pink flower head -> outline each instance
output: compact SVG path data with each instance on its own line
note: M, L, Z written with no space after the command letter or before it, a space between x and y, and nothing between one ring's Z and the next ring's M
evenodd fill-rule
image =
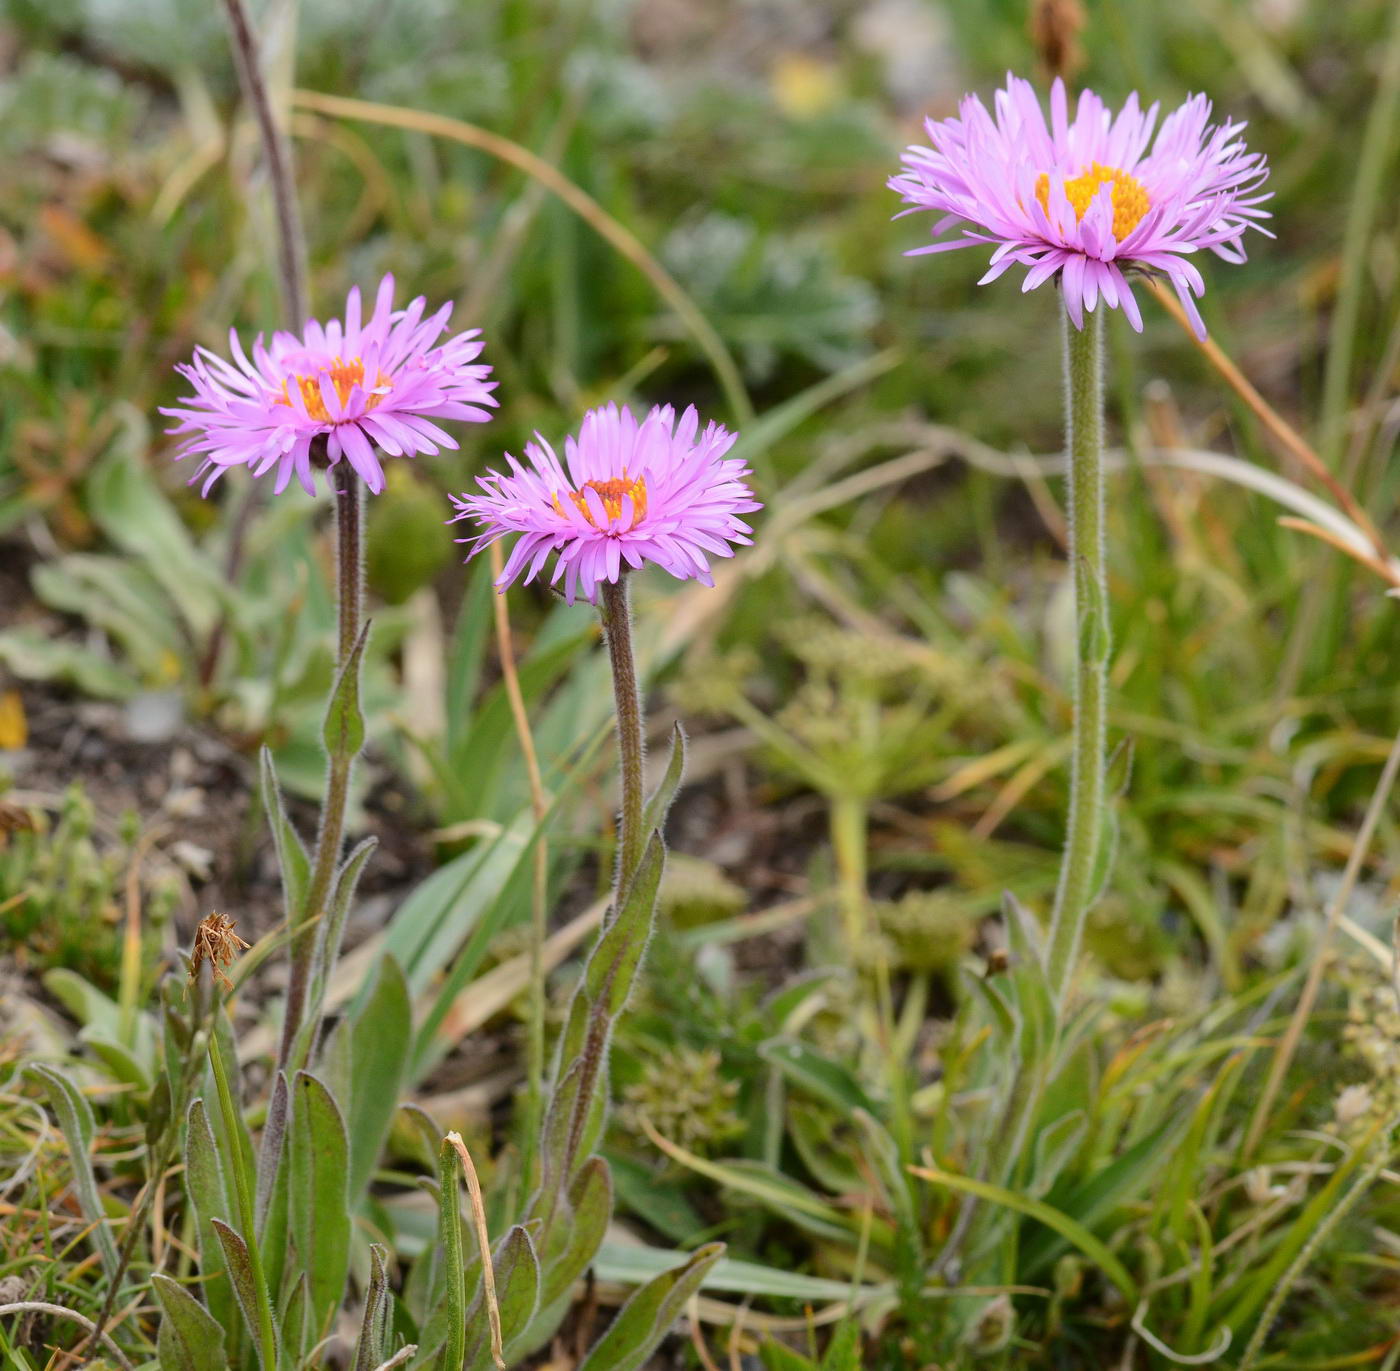
M1244 261L1243 233L1270 215L1258 206L1270 196L1259 191L1269 172L1263 154L1249 154L1239 136L1243 123L1208 124L1212 105L1204 95L1193 96L1164 120L1153 141L1159 105L1142 112L1133 93L1116 117L1091 90L1082 92L1071 124L1064 83L1057 79L1051 91L1049 127L1030 83L1009 75L1007 87L995 94L995 119L975 94L964 99L959 117L925 123L931 146L909 146L902 159L904 171L888 183L913 208L940 212L933 236L960 226L961 237L912 250L911 255L993 244L989 270L978 284L992 281L1016 263L1029 268L1021 289L1028 292L1058 274L1068 315L1077 328L1101 297L1109 307L1121 306L1137 331L1143 324L1124 269L1159 271L1171 281L1199 337L1207 333L1193 297L1203 294L1204 281L1189 256L1206 247L1231 262Z
M495 404L487 365L473 364L484 348L476 329L437 343L452 313L450 302L425 319L425 298L419 297L402 310L393 309L394 279L387 274L380 283L372 317L363 323L359 288L348 292L344 320L308 321L301 336L276 331L267 345L257 336L249 359L233 329L228 337L233 364L200 346L190 364L177 367L196 392L162 413L181 421L167 432L187 435L176 459L198 453L203 459L192 481L204 475L204 495L228 467L248 466L255 477L277 467L275 492L282 492L294 472L308 493L314 494L313 442L324 436L325 457L332 466L344 458L375 494L384 489L384 475L375 448L392 456L413 456L459 445L435 420L487 421Z
M655 407L640 423L628 407L612 404L586 413L577 436L565 438L563 463L540 434L524 448L528 467L507 453L510 475L489 472L477 480L484 493L451 497L457 512L452 522L470 518L484 525L484 531L468 540L471 555L508 534L520 534L496 584L502 591L525 571L525 583L535 579L552 552L558 554L550 581L564 580L564 595L571 604L577 593L595 604L600 582L617 582L625 564L634 570L651 561L681 580L693 578L712 586L707 555L731 557L733 544L750 544L750 527L737 516L762 508L744 479L750 472L741 460L724 457L737 436L712 421L701 433L696 409L690 406L677 421L673 407Z

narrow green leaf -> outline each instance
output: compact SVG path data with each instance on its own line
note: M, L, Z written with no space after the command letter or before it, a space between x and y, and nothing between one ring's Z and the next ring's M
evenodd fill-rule
M184 1188L194 1204L198 1227L198 1237L204 1297L213 1318L223 1327L231 1326L233 1318L233 1293L213 1221L234 1212L215 1141L202 1097L192 1101L187 1114Z
M313 982L312 1004L319 1006L327 982L339 956L345 924L363 868L379 844L377 837L369 836L359 842L344 861L335 877L326 917L319 933Z
M283 886L285 912L290 926L301 918L310 875L309 860L304 846L286 812L271 750L265 746L260 751L260 784L262 803L271 830Z
M91 1152L95 1123L91 1108L85 1096L56 1068L43 1064L30 1064L24 1073L44 1087L68 1146L72 1169L74 1189L81 1213L92 1227L92 1239L100 1256L108 1279L114 1279L119 1265L118 1253L92 1167Z
M911 1173L923 1179L965 1192L1033 1218L1060 1234L1098 1265L1103 1272L1122 1292L1130 1306L1135 1307L1139 1298L1136 1284L1128 1271L1104 1243L1075 1219L1045 1203L980 1180L935 1169L910 1167Z
M323 730L323 741L327 752L331 757L354 758L364 745L365 728L360 706L360 671L364 651L371 625L366 620L347 659L338 674L327 713Z
M148 1090L152 1084L148 1068L129 1048L117 1040L97 1030L88 1028L80 1031L79 1040L91 1048L116 1080L143 1090Z
M685 1186L679 1182L661 1180L653 1167L630 1157L614 1155L609 1159L620 1208L631 1211L666 1238L677 1243L685 1242L704 1227L704 1222L688 1198ZM828 1116L823 1112L823 1123L828 1123Z
M766 1371L818 1371L818 1365L806 1357L769 1337L759 1348L759 1356Z
M348 1194L349 1146L344 1122L332 1096L319 1078L300 1070L294 1079L289 1152L289 1212L291 1236L309 1281L311 1319L316 1339L326 1334L343 1297L349 1262L351 1223Z
M746 1261L724 1258L713 1267L703 1283L704 1289L747 1296L762 1296L811 1303L828 1303L852 1299L853 1289L850 1281L814 1276ZM600 1247L593 1265L598 1280L621 1284L636 1284L672 1267L684 1257L684 1253L630 1243L610 1243ZM855 1294L860 1303L883 1299L893 1293L893 1286L887 1282L860 1288Z
M512 1360L512 1345L528 1328L538 1309L541 1284L540 1264L532 1241L525 1227L515 1224L496 1247L493 1257L502 1342L507 1363ZM482 1285L467 1314L468 1342L467 1366L470 1371L488 1371L494 1364Z
M606 927L586 965L582 989L592 1004L602 1005L609 1018L615 1018L625 1006L650 936L659 886L664 868L665 850L659 833L653 832L644 850L621 907Z
M380 1155L397 1107L412 1038L412 1008L406 981L398 963L389 955L380 960L368 1000L352 1020L350 1034L353 1075L349 1097L349 1196L351 1205L358 1207Z
M469 584L459 610L449 651L445 701L448 726L446 747L450 756L457 755L459 744L471 725L477 691L491 633L494 593L492 578L485 562L474 567L468 577Z
M244 1239L226 1222L216 1218L211 1221L221 1247L232 1285L262 1371L277 1371L266 1360L259 1333L261 1324L260 1299L248 1249Z
M860 1371L863 1365L861 1333L859 1323L853 1319L845 1319L837 1328L831 1340L821 1363L821 1371Z
M288 1362L292 1365L299 1365L305 1355L318 1340L312 1317L311 1300L307 1273L304 1269L294 1279L286 1299L280 1326L282 1346Z
M374 1371L388 1354L388 1336L392 1321L393 1297L388 1278L388 1248L373 1242L370 1246L371 1268L360 1335L357 1345L353 1371Z
M604 1239L612 1213L612 1184L608 1167L602 1157L588 1158L580 1169L569 1191L570 1221L564 1230L568 1236L560 1251L547 1257L539 1306L546 1310L567 1294L594 1259Z
M1033 915L1009 889L1002 895L1003 920L1007 935L1008 948L1014 961L1029 962L1038 967L1044 968L1046 961L1045 938L1040 925Z
M664 832L666 818L683 779L686 760L686 736L678 721L673 727L671 738L671 748L666 770L656 790L647 802L643 819L643 832Z
M1045 1198L1050 1192L1056 1180L1079 1146L1087 1130L1087 1119L1083 1109L1075 1109L1039 1129L1035 1138L1033 1164L1026 1190L1036 1198ZM1087 1220L1084 1211L1073 1205L1067 1205L1067 1210L1076 1214L1083 1221Z
M708 1271L724 1254L724 1244L712 1243L700 1248L683 1264L657 1277L634 1293L580 1367L580 1371L639 1371L681 1313L690 1296L699 1289Z
M847 1069L804 1041L794 1037L774 1037L759 1045L759 1055L792 1081L820 1100L831 1105L848 1117L859 1109L874 1118L877 1114L876 1108L854 1077Z
M152 1286L161 1305L163 1314L158 1336L162 1371L227 1371L224 1329L187 1289L166 1275L156 1272L152 1277Z
M1190 1126L1192 1115L1183 1109L1173 1113L1158 1127L1095 1171L1087 1180L1072 1188L1063 1184L1053 1188L1047 1201L1051 1206L1074 1216L1084 1227L1092 1227L1116 1210L1141 1198L1149 1187L1159 1184L1162 1158L1174 1152L1181 1135ZM1063 1241L1043 1233L1026 1236L1022 1259L1024 1272L1038 1274L1047 1271L1063 1249Z

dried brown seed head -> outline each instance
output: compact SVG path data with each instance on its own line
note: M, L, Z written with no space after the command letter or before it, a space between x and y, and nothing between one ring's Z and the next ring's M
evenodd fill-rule
M201 966L208 961L216 983L228 991L234 987L225 972L242 950L251 946L234 933L234 921L219 913L213 912L201 921L196 930L189 962L189 975L191 982L197 977Z

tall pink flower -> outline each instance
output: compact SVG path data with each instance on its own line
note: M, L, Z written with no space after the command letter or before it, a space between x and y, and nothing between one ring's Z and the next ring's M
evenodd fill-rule
M712 421L701 433L697 412L690 406L678 419L670 406L655 408L640 422L626 406L609 405L586 413L577 435L565 438L563 463L541 435L524 448L528 466L506 453L510 474L491 472L477 479L483 493L450 497L457 511L452 522L469 518L484 525L484 531L469 540L471 556L502 537L520 533L496 585L502 590L525 572L525 583L534 579L552 554L558 553L550 581L564 580L564 595L571 604L577 594L596 604L599 583L617 582L625 566L635 569L651 561L678 578L712 584L708 556L731 557L733 544L749 544L751 528L738 516L761 508L744 478L750 473L743 461L725 456L737 436Z
M993 244L986 284L1016 264L1029 268L1021 289L1028 291L1059 275L1068 314L1078 328L1101 297L1109 307L1121 307L1137 331L1143 323L1125 272L1132 269L1161 272L1171 281L1200 338L1207 332L1193 298L1204 293L1204 281L1189 257L1205 247L1231 263L1244 261L1243 233L1270 215L1258 206L1270 196L1259 191L1269 172L1263 154L1249 154L1239 136L1243 123L1208 124L1212 105L1204 95L1193 96L1164 120L1153 141L1159 105L1142 112L1135 93L1115 116L1091 90L1082 92L1070 123L1064 83L1057 79L1051 91L1049 127L1031 84L1009 74L1006 88L995 94L995 119L975 94L964 99L959 117L925 123L931 146L911 145L902 157L903 171L888 183L912 209L938 211L933 237L959 227L961 237L912 250L911 255Z
M373 493L384 489L384 476L376 450L392 456L411 456L459 446L436 420L485 422L495 404L489 366L475 363L483 348L478 329L460 333L439 344L452 310L450 302L425 319L426 300L420 296L400 311L393 308L394 279L387 274L380 283L372 316L363 323L360 289L349 291L343 320L308 321L300 336L278 331L265 346L261 334L253 341L251 362L233 329L228 337L232 363L200 346L190 364L177 367L196 392L162 413L180 421L167 432L187 435L176 458L198 455L203 459L192 480L204 477L204 494L230 466L247 466L255 477L277 468L275 492L283 491L294 473L308 492L314 494L313 443L324 437L325 458L331 466L345 458Z

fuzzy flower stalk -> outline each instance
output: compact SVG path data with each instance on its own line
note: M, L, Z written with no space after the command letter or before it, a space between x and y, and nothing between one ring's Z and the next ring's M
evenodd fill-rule
M283 331L257 336L248 351L231 329L228 359L202 346L179 371L194 392L161 412L177 421L169 431L182 439L175 459L198 458L193 477L206 496L228 469L244 467L256 478L275 472L273 494L281 494L295 477L307 494L316 494L316 470L323 469L335 498L337 558L337 674L324 732L328 761L321 825L304 889L289 899L292 959L279 1068L310 1053L319 1020L312 963L333 963L340 921L327 917L359 865L339 867L351 772L364 735L358 707L358 675L368 625L363 624L363 487L376 494L385 488L382 458L413 457L459 446L439 421L485 422L496 404L477 329L444 338L453 306L449 303L429 314L424 296L396 309L394 278L385 275L366 319L359 287L350 289L342 318L307 321L299 334Z
M761 508L745 480L750 471L741 460L726 456L737 436L713 421L703 429L693 406L678 418L672 406L656 407L641 421L625 406L610 405L586 413L577 434L565 438L562 459L541 435L525 446L525 462L507 454L508 473L490 472L478 479L479 491L452 497L457 520L474 520L483 529L465 540L471 556L500 539L518 534L496 585L501 591L519 579L528 584L554 559L550 578L571 604L579 595L600 608L614 682L622 781L618 885L625 885L642 854L644 840L642 784L643 721L631 637L628 574L652 562L678 579L713 585L709 558L732 556L734 544L749 544L751 529L741 516Z
M1103 448L1103 318L1106 308L1121 308L1136 331L1143 325L1129 277L1138 272L1170 280L1199 338L1207 333L1196 303L1205 283L1192 258L1206 248L1228 262L1244 261L1244 236L1251 227L1264 233L1266 161L1243 144L1241 123L1210 124L1211 104L1204 95L1193 96L1159 123L1159 105L1143 110L1134 93L1115 114L1091 90L1080 94L1072 120L1065 85L1058 78L1051 89L1049 121L1030 83L1010 75L989 110L975 94L964 98L958 117L925 123L930 145L907 148L902 171L888 182L909 209L934 211L933 242L908 255L990 246L986 284L1015 266L1024 266L1023 293L1055 279L1063 300L1071 566L1077 612L1070 800L1067 831L1048 944L1048 975L1061 1004L1078 952L1086 915L1105 879L1107 815L1105 764L1107 680L1111 649L1106 572Z
M600 610L613 681L621 780L621 813L613 900L604 928L577 989L559 1043L548 1119L541 1135L538 1182L530 1211L548 1230L568 1189L602 1162L592 1154L606 1096L607 1045L654 924L656 902L665 856L660 830L684 767L684 738L677 728L664 781L648 804L643 793L643 711L633 647L629 584L631 574L652 562L679 579L713 584L709 558L732 556L735 544L749 544L751 528L741 517L760 508L746 480L750 472L742 460L728 456L737 436L714 422L703 429L693 406L678 417L671 406L654 408L641 421L626 406L611 405L586 413L577 434L565 438L562 459L542 436L526 445L524 462L507 454L508 472L492 471L478 478L478 491L453 497L454 521L472 520L481 530L465 539L470 557L508 537L516 539L495 581L500 593L517 581L530 582L554 559L550 578L569 602L581 596Z

